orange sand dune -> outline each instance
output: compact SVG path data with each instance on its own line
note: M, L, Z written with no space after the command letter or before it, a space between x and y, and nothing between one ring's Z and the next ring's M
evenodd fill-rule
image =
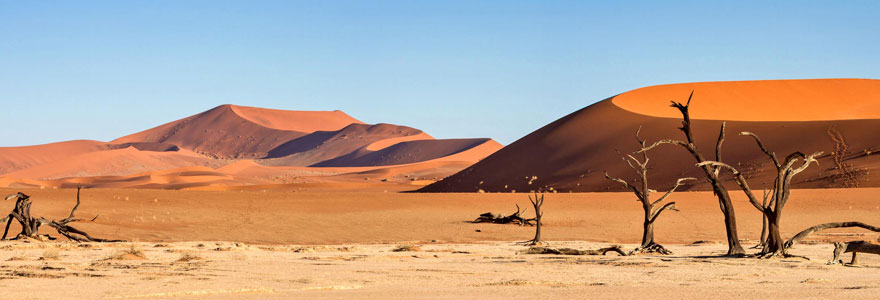
M223 105L227 106L234 112L241 117L252 122L265 127L281 130L304 132L308 133L319 131L338 130L350 124L362 124L364 123L354 118L339 110L331 111L296 111L271 109L231 105Z
M417 167L424 176L445 177L501 148L497 142L486 139L437 140L418 129L390 124L364 124L340 111L320 112L288 111L229 105L222 105L205 112L105 143L96 141L75 141L28 147L0 148L0 186L63 187L82 185L93 187L133 188L190 188L251 185L260 186L328 182L354 182L364 177L360 172L375 170L379 166L404 166L442 160L446 162L425 164ZM194 166L211 167L210 174L180 173L179 169ZM411 184L409 179L395 179L397 183ZM428 170L435 165L439 166L437 170Z
M426 136L421 130L408 127L386 124L367 125L363 124L352 124L338 131L320 131L292 140L277 147L269 152L266 160L260 162L267 165L304 166L313 165L351 153L366 146L389 139L411 137L422 138Z
M391 138L384 139L370 144L364 147L365 150L373 151L377 151L402 142L422 140L434 140L435 138L423 132L418 134L406 136Z
M669 116L679 116L675 108L659 105L671 99L685 101L691 88L695 88L692 109L703 111L701 118L738 117L732 98L712 99L709 95L723 91L725 95L740 95L736 87L745 87L743 94L761 91L774 95L792 94L801 95L803 90L826 96L826 106L811 108L826 115L811 115L824 118L838 115L832 113L845 111L849 119L813 121L727 121L727 139L723 145L722 155L725 161L740 167L746 174L752 187L758 189L771 185L775 172L771 168L769 159L760 151L751 138L736 135L742 131L750 131L759 135L769 149L781 157L795 151L805 152L824 151L818 166L812 166L795 178L794 186L799 188L860 187L880 187L880 172L875 171L880 162L880 140L876 131L880 126L880 119L856 119L880 113L880 109L864 110L858 114L854 111L839 108L838 103L849 103L865 108L880 107L880 91L866 87L847 91L827 90L861 85L877 86L878 80L804 80L800 81L723 82L676 85L645 88L607 99L568 115L545 126L452 176L422 189L428 192L470 192L481 190L496 192L527 191L545 187L564 192L622 191L621 186L604 178L603 172L630 180L634 173L619 157L615 150L628 153L639 149L632 135L641 127L641 136L651 142L666 138L684 139L679 129L681 119L654 116L646 113L665 110ZM678 177L703 177L692 158L680 146L664 145L651 151L650 176L652 188L659 190L667 189ZM694 135L697 145L707 157L714 157L714 148L721 120L693 120ZM650 103L639 113L618 106L618 102L628 105L635 103ZM685 88L686 92L678 96L644 92L654 90L663 91ZM708 184L701 182L683 189L709 189ZM738 189L732 181L727 181L731 189ZM764 99L771 109L776 105Z
M398 165L432 160L461 153L474 148L484 145L491 145L483 148L491 148L500 149L500 144L490 139L445 139L441 140L422 140L401 142L377 151L371 151L364 148L346 155L342 156L313 165L319 167L364 166ZM487 149L476 153L485 153L492 150Z
M52 162L72 156L80 154L109 149L106 144L98 141L84 140L75 140L34 146L14 147L0 147L0 174L4 174L42 164Z
M5 175L9 177L44 180L72 177L105 176L119 176L143 172L194 166L210 166L215 167L225 164L225 161L211 159L185 150L174 152L139 151L133 147L122 149L91 152L71 156L62 160L36 166L16 171Z
M623 93L614 97L612 102L619 107L637 113L656 117L679 118L677 110L669 109L670 100L685 101L690 92L694 90L694 98L699 99L691 108L691 116L695 119L733 120L742 121L804 121L860 119L880 119L880 80L868 79L812 79L810 80L783 80L704 82L661 85L642 88Z
M169 123L144 131L114 140L112 143L133 143L142 142L174 144L182 148L223 158L242 157L261 157L276 147L286 142L307 134L307 132L275 129L250 121L260 116L254 110L244 109L250 112L248 119L237 113L237 108L230 105L224 105L194 116ZM273 120L277 113L272 112L270 116L259 122L280 127L293 127L294 123L270 122L265 120ZM321 127L320 123L301 127L304 128ZM335 123L325 126L329 128L338 129Z

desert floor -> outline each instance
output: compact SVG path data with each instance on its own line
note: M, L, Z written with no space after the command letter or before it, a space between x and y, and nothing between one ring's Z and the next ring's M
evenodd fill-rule
M514 242L531 238L534 228L513 225L473 224L467 222L487 211L506 213L529 206L525 194L417 194L396 192L407 187L389 184L365 189L332 187L335 192L307 186L283 190L231 191L185 191L84 189L77 217L98 219L77 226L96 236L125 239L133 242L110 244L79 244L63 241L44 242L0 241L0 299L175 298L187 299L344 298L594 298L625 299L648 296L666 298L787 298L818 299L851 297L874 298L880 285L880 255L861 255L861 267L827 266L832 250L829 240L877 240L877 234L854 230L837 230L816 234L806 243L796 246L791 253L811 258L770 260L719 258L725 252L723 227L717 204L710 192L689 192L672 195L681 212L666 211L657 224L657 240L676 253L670 256L567 256L518 254L524 247ZM640 207L628 193L589 193L581 194L547 194L544 237L550 241L550 246L593 249L617 243L631 249L640 237ZM817 223L852 220L880 225L880 189L794 190L783 221L784 237ZM20 191L32 196L32 215L59 219L65 217L75 202L75 189L3 189L0 195ZM760 215L740 196L735 201L743 244L751 246L760 234ZM421 251L391 251L401 245L418 245ZM0 202L1 211L11 210L13 202ZM43 233L57 234L44 228Z

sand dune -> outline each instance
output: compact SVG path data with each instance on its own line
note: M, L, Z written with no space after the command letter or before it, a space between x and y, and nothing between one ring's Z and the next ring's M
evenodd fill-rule
M158 170L172 169L191 166L207 166L218 167L226 162L208 158L185 150L170 152L140 151L133 147L129 148L90 152L71 156L65 159L12 172L4 175L10 177L43 180L50 180L71 177L106 176L118 176Z
M732 121L808 121L827 120L880 119L880 80L866 79L810 79L804 80L731 81L723 82L706 82L660 85L641 88L620 94L611 99L614 104L628 111L656 117L681 118L677 111L669 108L670 100L683 101L692 90L699 103L691 108L691 117L695 119L727 120Z
M269 152L266 160L260 162L269 165L304 166L312 165L342 156L377 142L409 137L423 138L427 135L420 130L408 127L386 124L367 125L363 124L352 124L338 131L319 131L285 143Z
M682 139L679 119L651 116L652 112L665 110L672 117L678 111L667 106L670 99L685 101L693 86L695 93L691 108L703 118L742 119L745 109L717 108L738 103L728 98L724 104L708 98L706 90L736 95L737 83L722 82L666 86L641 98L626 93L602 101L566 116L524 137L474 165L440 182L425 187L422 191L435 192L472 192L478 190L502 192L534 190L547 185L563 192L622 190L617 184L607 181L603 175L603 169L616 176L630 179L633 173L616 154L615 149L625 152L638 150L633 135L641 125L641 135L651 142L664 138ZM836 96L823 99L823 116L850 116L846 120L789 121L781 122L727 121L727 134L722 153L725 161L735 164L750 177L750 183L755 188L765 187L772 182L773 177L768 160L750 138L736 135L741 131L751 131L761 136L768 148L782 156L795 151L807 152L823 151L827 154L819 159L819 166L810 168L796 177L794 186L801 188L818 188L852 186L871 187L880 186L880 173L870 171L880 163L880 142L877 138L876 128L880 128L880 119L860 119L878 111L857 113L837 102L861 99L862 106L880 105L880 93L857 95L842 92ZM763 107L799 106L805 91L834 87L843 89L853 85L879 86L880 80L805 80L801 81L767 81L742 83L752 91L771 89L773 93L751 93L750 96L766 95L771 98L748 98L764 104L755 109L759 116ZM692 157L678 146L664 146L651 151L651 185L656 189L667 189L676 178L684 176L701 177ZM694 120L693 125L697 145L708 155L712 154L721 120ZM625 95L629 98L624 101L630 110L618 106L616 98ZM844 148L839 165L831 153ZM709 184L700 183L686 188L706 190ZM794 110L788 117L781 111L780 119L794 118L800 111ZM654 106L633 106L634 103L650 103ZM867 87L855 91L874 92ZM834 90L818 94L834 95ZM636 91L654 91L650 87Z
M72 156L91 152L105 150L109 148L106 144L98 141L86 140L75 140L41 145L18 147L0 147L0 174L4 174L42 164L52 162Z
M230 105L224 105L194 116L162 125L151 129L116 139L111 143L170 143L186 149L222 158L262 157L270 150L292 139L303 136L308 132L275 129L263 126L239 115L234 107ZM280 125L293 125L281 123Z
M365 147L349 154L329 160L313 165L316 167L361 166L377 166L406 164L437 159L461 153L482 145L494 145L500 148L500 144L490 139L446 139L442 140L422 140L401 142L374 152ZM481 154L491 154L490 149L478 152Z
M336 130L344 127L350 124L362 124L364 123L354 118L339 110L331 111L296 111L271 109L232 105L223 105L228 107L239 116L256 124L269 128L281 130L304 132L308 133L318 131Z
M340 111L288 111L229 105L223 105L202 113L117 139L108 143L96 141L74 141L35 146L0 148L0 186L15 187L64 187L81 186L115 188L204 188L253 186L285 188L290 183L330 183L363 181L364 172L379 168L392 169L396 166L405 166L431 178L448 176L502 147L489 139L437 140L418 129L390 124L365 124ZM181 168L209 166L210 174L181 173ZM412 184L407 179L394 179L399 184ZM440 164L433 160L446 160Z

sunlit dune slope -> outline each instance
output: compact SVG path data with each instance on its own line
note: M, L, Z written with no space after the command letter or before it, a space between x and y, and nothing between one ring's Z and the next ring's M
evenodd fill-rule
M75 140L41 145L18 147L0 147L0 174L4 174L42 164L56 161L80 154L110 149L104 142L88 140Z
M341 112L310 112L282 111L224 105L199 114L114 140L112 143L133 143L138 142L167 143L172 144L201 153L222 158L257 158L265 156L271 150L291 140L305 135L315 130L337 130L352 123L361 123Z
M669 109L670 101L674 99L681 101L692 91L700 103L691 109L691 117L695 119L704 119L738 121L807 121L830 120L869 119L880 119L880 80L864 79L811 79L805 80L730 81L722 82L704 82L660 85L641 88L620 94L612 98L612 102L619 107L632 112L656 117L679 118L678 110Z

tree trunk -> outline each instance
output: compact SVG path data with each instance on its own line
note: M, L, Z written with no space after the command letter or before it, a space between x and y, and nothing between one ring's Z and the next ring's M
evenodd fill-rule
M642 236L641 248L646 248L655 244L654 239L654 224L648 220L645 220L644 225L643 238Z
M727 256L740 255L744 255L745 251L741 245L738 237L736 221L735 215L729 195L727 191L717 179L711 180L713 185L714 191L718 198L721 209L724 216L724 220L727 238L728 249Z
M655 244L654 239L654 225L651 220L653 208L653 206L649 204L643 205L644 211L643 234L642 240L640 248L646 248Z
M533 240L536 244L541 242L541 230L542 224L541 217L541 213L539 210L536 214L536 229L535 236ZM540 209L540 206L536 208Z
M780 229L780 216L773 212L766 213L768 221L768 232L767 241L766 245L763 250L762 253L766 255L772 255L780 253L783 251L783 246L785 241L781 238Z

